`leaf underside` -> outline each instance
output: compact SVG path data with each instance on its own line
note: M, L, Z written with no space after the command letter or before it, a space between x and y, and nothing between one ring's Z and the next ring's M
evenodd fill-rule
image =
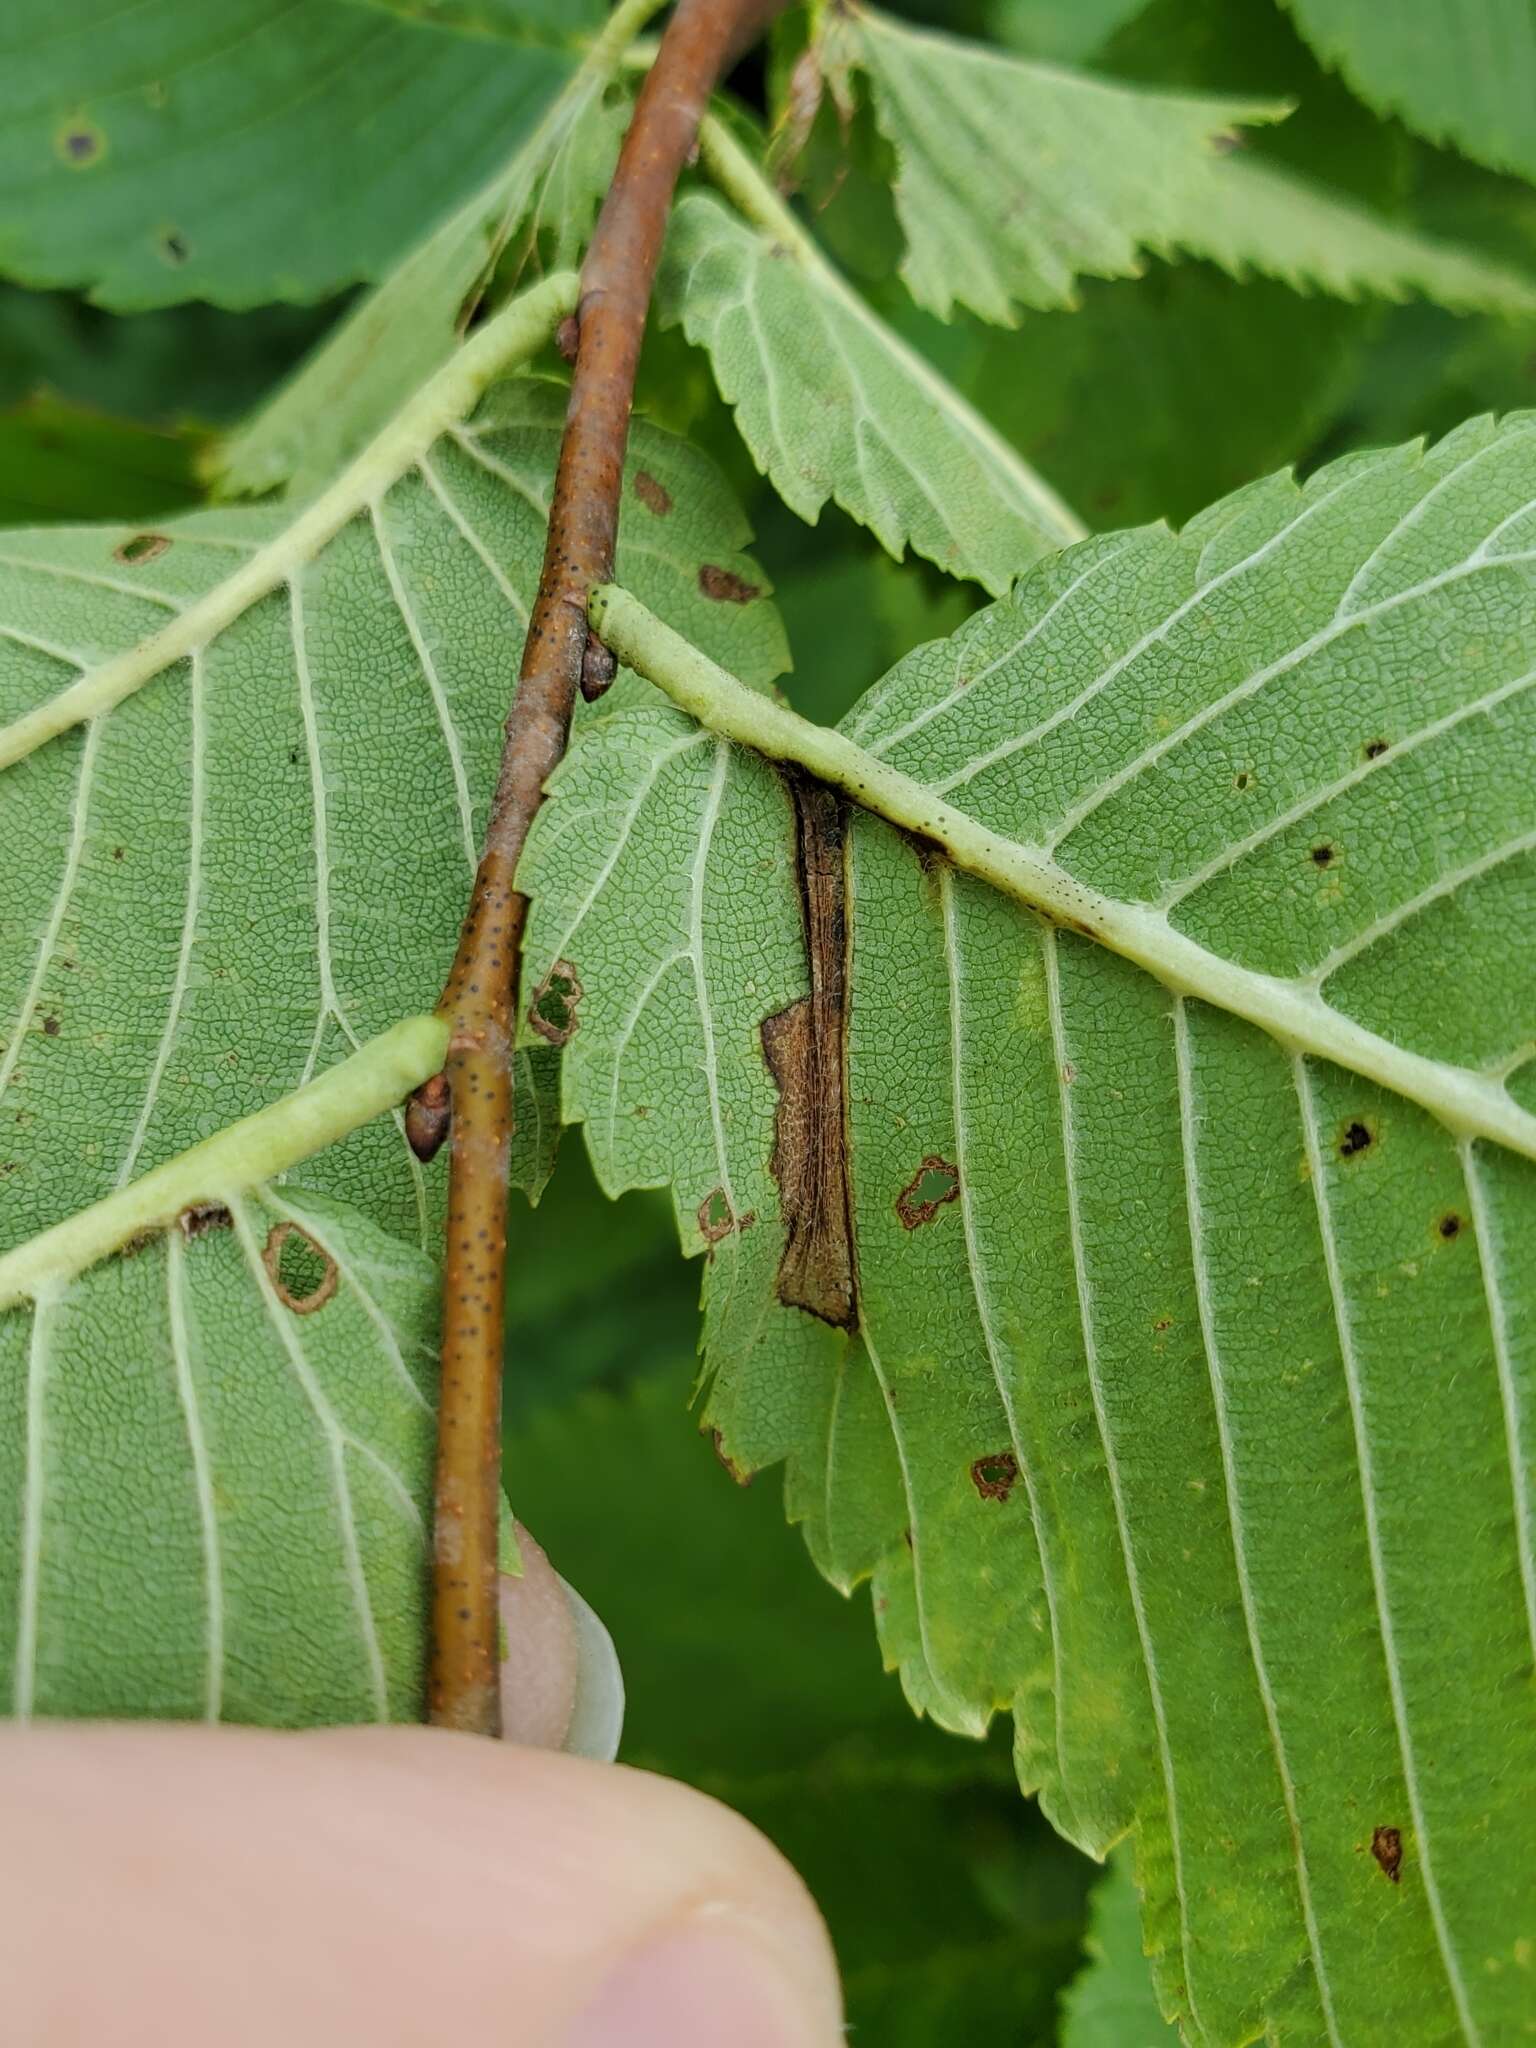
M435 1001L474 868L504 715L540 564L565 390L525 377L494 388L471 420L403 459L331 538L178 660L143 659L138 688L0 773L0 856L10 881L0 915L0 1193L6 1250L333 1065L361 1041ZM35 1316L22 1308L0 1315L0 1406L17 1415L34 1400L49 1508L39 1570L76 1579L75 1601L46 1608L48 1686L35 1692L38 1711L181 1714L200 1638L126 1592L153 1548L148 1500L179 1516L189 1480L152 1447L185 1368L167 1337L163 1248L86 1274L42 1320L45 1387L29 1364ZM20 716L174 624L288 532L293 513L282 507L202 512L144 531L93 528L7 533L0 542L0 722ZM667 434L635 424L618 559L662 609L765 685L784 664L783 635L733 501L706 460ZM305 1188L349 1205L348 1242L413 1278L406 1324L385 1312L372 1347L344 1358L347 1285L295 1327L387 1430L401 1426L386 1345L408 1352L427 1314L443 1168L422 1169L387 1117L361 1127L299 1170ZM214 1467L214 1519L269 1511L279 1543L287 1514L340 1527L322 1467L291 1470L288 1443L261 1422L288 1369L248 1287L237 1299L228 1233L182 1250L214 1400L244 1401L252 1446L245 1498L225 1497ZM221 1712L242 1718L347 1720L374 1709L358 1691L357 1628L332 1623L345 1554L331 1541L304 1576L267 1579L295 1653L273 1646L266 1692L252 1651L221 1696ZM374 1515L357 1549L394 1631L384 1657L389 1713L416 1716L425 1627L420 1556ZM513 1177L536 1195L557 1137L553 1046L539 1039L518 1054L519 1129ZM140 1450L110 1449L121 1420L102 1384L101 1358L126 1357L153 1408ZM1 1562L0 1706L18 1643L19 1550ZM429 1432L412 1424L409 1459L384 1451L417 1506L426 1498ZM147 1642L175 1642L176 1670L112 1651L129 1627ZM100 1526L115 1547L112 1573L66 1561ZM109 1454L130 1466L138 1529L119 1514ZM25 1489L18 1474L0 1543L20 1545ZM654 701L652 687L627 674L614 686L617 701ZM109 1407L93 1450L85 1388ZM18 1458L27 1437L0 1430ZM195 1573L176 1564L187 1602Z
M1466 1141L1375 1081L1281 1044L1006 898L872 815L852 811L846 829L847 1005L841 1048L857 1334L785 1303L784 1127L763 1029L809 995L793 792L776 769L667 710L637 707L593 722L558 777L521 872L533 896L527 972L566 960L585 991L562 1079L606 1188L671 1183L685 1250L705 1253L706 1419L743 1469L788 1459L788 1502L824 1571L844 1587L868 1574L883 1647L916 1706L961 1731L1013 1710L1021 1777L1068 1836L1096 1854L1133 1832L1160 1995L1199 2041L1514 2037L1526 2012L1536 1826L1532 1429L1536 1166L1490 1141ZM1299 487L1280 476L1239 491L1174 537L1156 528L1091 540L1029 575L1013 595L902 662L844 722L863 747L1113 898L1164 907L1170 926L1247 969L1316 986L1321 1003L1439 1064L1501 1079L1513 1104L1536 1103L1536 807L1528 768L1536 735L1536 418L1472 422L1435 448L1346 458Z
M29 1307L0 1316L0 1495L18 1511L0 1521L0 1704L17 1715L207 1718L281 1725L422 1718L438 1281L434 1262L340 1205L291 1190L265 1190L198 1213Z
M1006 442L817 259L807 260L743 220L709 194L686 194L673 210L658 288L658 310L708 351L717 383L754 458L791 510L812 523L830 498L867 528L898 558L907 546L954 576L977 581L994 594L1006 588L1020 565L1052 552L1081 527L1065 519L1058 500Z
M1140 272L1142 250L1208 257L1237 274L1256 269L1302 289L1400 298L1417 291L1446 305L1529 312L1536 303L1536 285L1495 262L1412 233L1277 167L1232 154L1237 124L1269 120L1287 111L1278 105L1151 92L1009 57L988 46L910 28L867 8L833 29L832 46L868 74L877 121L896 151L895 203L908 246L901 271L917 300L947 318L960 301L990 320L1011 324L1019 308L1070 305L1077 275L1130 276ZM978 165L999 167L999 175L976 176Z

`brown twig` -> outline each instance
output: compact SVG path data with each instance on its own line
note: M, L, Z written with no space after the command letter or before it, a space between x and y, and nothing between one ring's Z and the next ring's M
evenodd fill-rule
M526 901L513 886L516 864L548 778L564 752L578 685L595 694L612 674L611 659L588 635L586 608L591 588L610 579L632 394L652 285L675 182L692 149L711 90L730 57L784 0L680 0L644 84L584 263L571 397L555 481L543 568L533 607L482 855L456 955L439 1008L452 1027L445 1073L451 1100L452 1148L444 1296L429 1714L435 1724L488 1735L499 1732L496 1582L500 1467L500 1410L514 994ZM417 1103L411 1120L425 1147L442 1125L432 1106Z

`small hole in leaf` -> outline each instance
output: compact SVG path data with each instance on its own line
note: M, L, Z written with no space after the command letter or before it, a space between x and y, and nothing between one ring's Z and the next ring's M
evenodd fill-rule
M1462 1219L1456 1212L1452 1211L1441 1216L1436 1227L1439 1235L1443 1240L1450 1241L1458 1236L1463 1226Z
M730 1234L734 1221L731 1205L722 1187L716 1188L702 1200L697 1211L697 1219L700 1232L709 1244L717 1243Z
M1324 842L1314 846L1311 850L1310 858L1319 868L1325 868L1331 864L1336 857L1336 851L1331 843Z
M976 1459L969 1470L972 1482L980 1498L1002 1502L1006 1501L1018 1476L1017 1458L1010 1449Z
M1233 788L1240 792L1245 791L1252 785L1253 777L1249 770L1241 770L1233 777Z
M177 229L168 229L163 231L159 239L159 247L164 260L176 267L187 261L190 253L186 240Z
M557 1046L564 1045L577 1029L579 1021L577 1013L584 991L573 964L568 960L557 960L534 991L529 1010L529 1022L532 1029L549 1042Z
M927 1155L922 1161L914 1178L900 1191L895 1204L897 1215L904 1228L912 1230L930 1222L941 1207L957 1199L959 1192L959 1173L957 1167L938 1155Z
M151 532L143 532L128 537L113 550L113 559L127 566L138 566L154 560L165 553L173 544L168 536Z
M1359 1120L1354 1120L1347 1125L1339 1139L1337 1148L1340 1157L1347 1159L1355 1157L1367 1150L1374 1141L1375 1134L1368 1124Z
M1389 750L1390 742L1383 738L1375 738L1365 743L1363 750L1363 757L1368 760L1373 760L1379 758Z
M296 1314L311 1314L325 1305L336 1292L339 1275L335 1259L295 1223L284 1221L274 1225L267 1238L262 1258L278 1298Z

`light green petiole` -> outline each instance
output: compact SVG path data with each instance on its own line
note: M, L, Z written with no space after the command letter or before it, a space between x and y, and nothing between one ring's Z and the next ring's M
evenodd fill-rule
M0 1257L0 1308L43 1296L68 1283L77 1273L144 1233L166 1227L187 1207L224 1201L283 1172L400 1102L410 1091L440 1068L447 1048L448 1024L434 1015L408 1018L362 1046L355 1054L291 1094L228 1127Z
M226 628L237 617L303 567L352 517L376 500L453 424L465 416L496 377L536 355L577 302L578 281L574 272L556 272L509 303L482 326L418 392L372 443L287 527L229 577L186 608L164 628L82 674L74 683L0 731L0 769L15 762L55 735L104 712Z

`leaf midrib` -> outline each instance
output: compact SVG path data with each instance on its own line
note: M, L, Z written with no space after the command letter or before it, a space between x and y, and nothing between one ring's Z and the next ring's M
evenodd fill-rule
M1111 897L1078 880L1041 848L997 834L839 732L823 728L747 690L622 589L607 585L592 598L593 624L617 655L707 728L776 760L794 762L871 811L940 845L956 865L988 882L1010 897L1121 954L1179 995L1197 998L1260 1027L1288 1050L1332 1061L1422 1105L1461 1138L1486 1138L1536 1160L1536 1115L1514 1103L1502 1081L1413 1052L1354 1022L1324 1000L1316 986L1237 965L1178 931L1157 907Z
M499 375L535 354L576 302L578 281L573 271L553 274L507 305L434 374L352 464L277 535L254 553L230 576L184 608L163 597L178 613L168 624L129 649L83 671L74 682L0 730L0 769L10 766L58 734L105 711L208 642L262 598L291 579L353 518L369 508L465 414ZM138 598L151 594L135 585L113 585ZM64 572L83 581L81 571Z

